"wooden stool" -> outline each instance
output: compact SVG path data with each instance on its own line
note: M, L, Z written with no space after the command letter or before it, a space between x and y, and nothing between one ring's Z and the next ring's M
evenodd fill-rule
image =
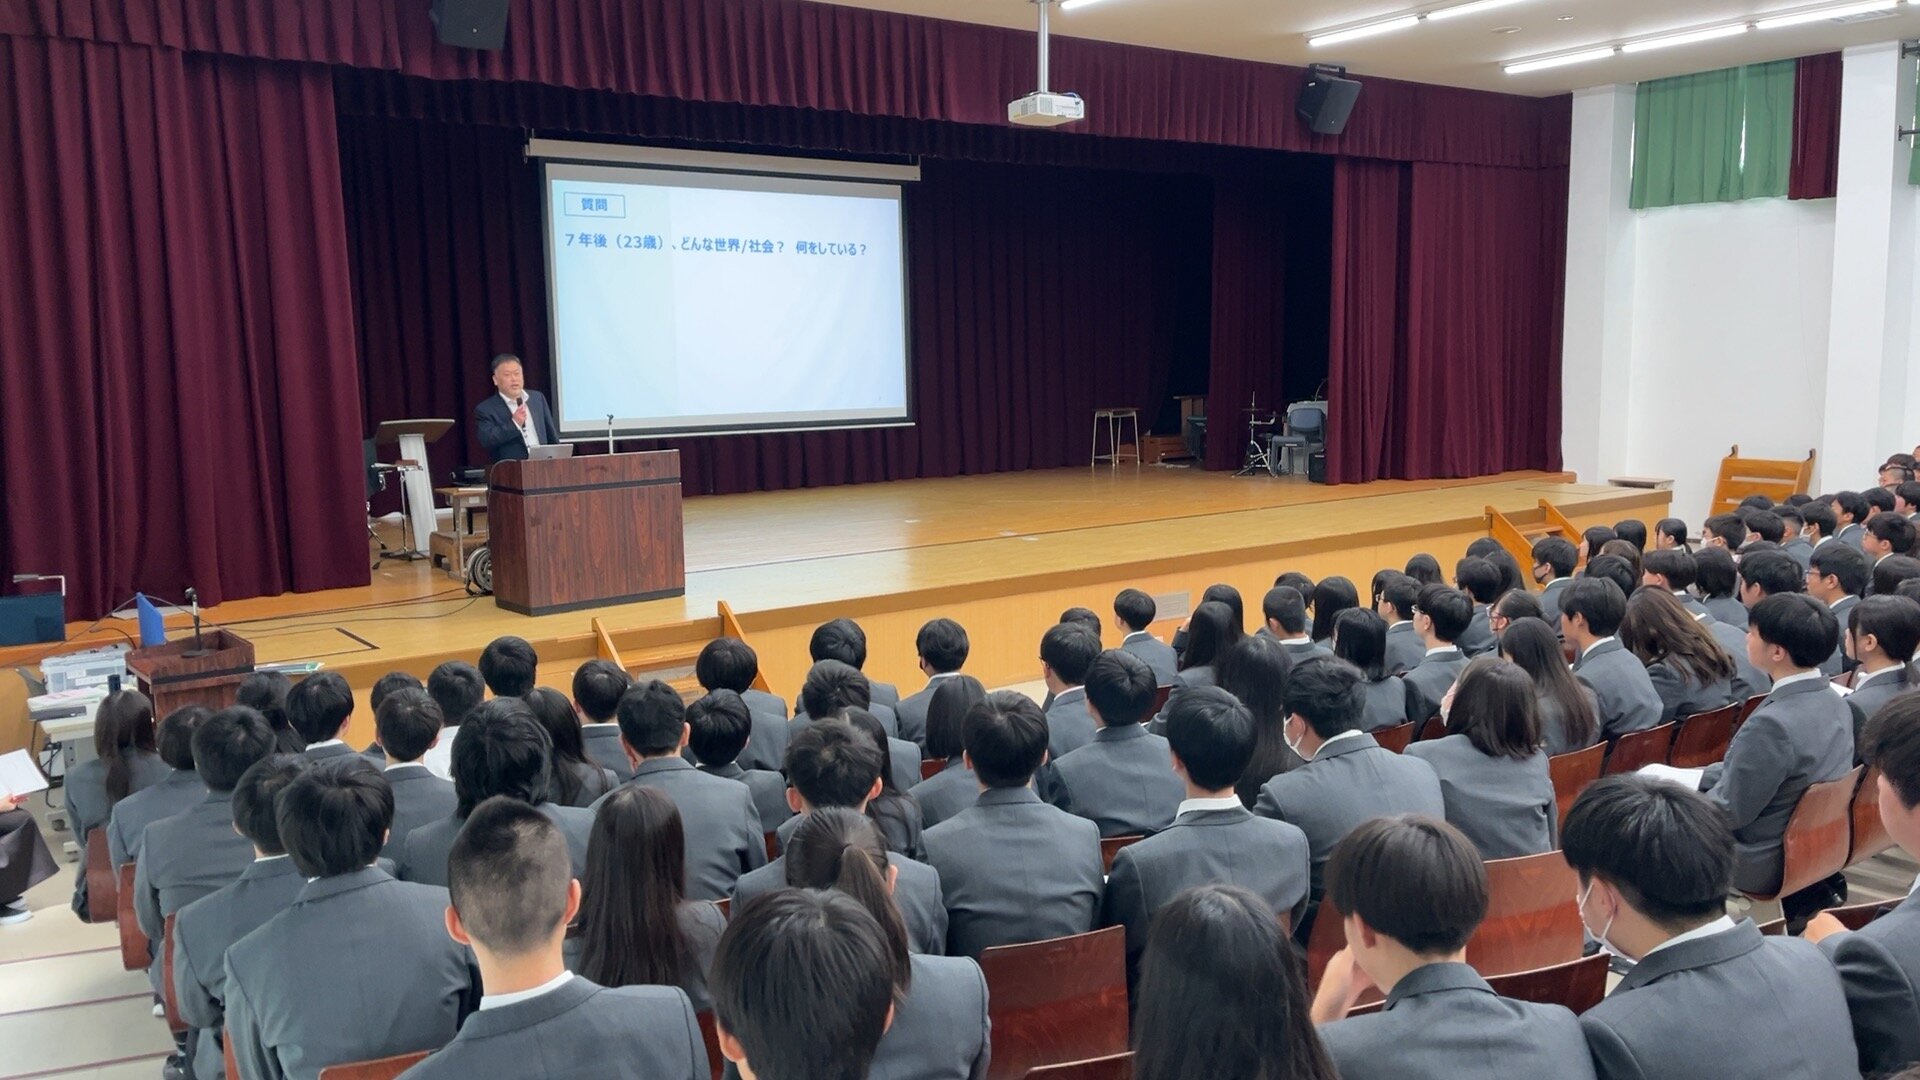
M1129 459L1137 466L1140 462L1138 422L1138 410L1133 408L1095 409L1091 466L1105 460L1116 467L1123 458ZM1108 453L1100 453L1100 435L1104 424L1107 435ZM1127 429L1131 430L1131 440L1123 446L1120 440L1122 432Z

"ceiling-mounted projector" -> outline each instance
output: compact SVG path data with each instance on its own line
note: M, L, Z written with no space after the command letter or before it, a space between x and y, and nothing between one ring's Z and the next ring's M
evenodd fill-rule
M1053 127L1084 120L1086 115L1085 101L1078 94L1054 92L1048 89L1049 67L1049 12L1056 0L1034 0L1039 10L1038 37L1038 89L1007 104L1007 117L1009 122L1026 126Z

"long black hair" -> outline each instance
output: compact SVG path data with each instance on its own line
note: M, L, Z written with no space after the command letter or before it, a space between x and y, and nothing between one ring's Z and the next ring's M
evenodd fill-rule
M96 756L106 764L105 787L110 807L132 793L132 758L137 752L156 752L154 713L151 701L139 691L127 689L108 695L97 708L94 729L94 745Z
M579 768L590 764L586 756L580 720L570 700L559 691L546 687L537 687L523 698L552 740L552 755L550 765L550 800L562 806L578 806L583 784Z
M696 961L677 914L686 892L685 840L681 815L672 800L653 788L629 784L616 789L600 803L590 833L579 919L581 944L580 975L602 986L678 985Z
M1286 712L1284 702L1293 662L1285 647L1272 637L1246 636L1237 641L1220 667L1218 685L1239 700L1252 716L1255 739L1253 751L1235 792L1250 809L1257 799L1261 788L1271 777L1299 766L1302 762L1286 745L1284 730Z
M1187 638L1179 663L1180 670L1217 664L1242 636L1241 624L1230 607L1222 601L1204 601L1197 607L1188 621Z
M1551 699L1558 703L1570 745L1583 748L1593 743L1599 725L1594 706L1565 663L1558 637L1543 619L1521 618L1513 621L1499 639L1499 652L1531 676L1537 696Z
M1356 587L1352 581L1342 576L1334 576L1323 579L1314 586L1311 598L1313 613L1310 636L1313 641L1323 643L1332 638L1336 619L1341 613L1359 607L1359 599Z

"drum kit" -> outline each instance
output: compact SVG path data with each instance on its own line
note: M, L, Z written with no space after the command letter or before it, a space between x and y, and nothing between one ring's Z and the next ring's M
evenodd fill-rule
M1250 405L1242 410L1247 419L1248 439L1243 466L1234 476L1249 476L1263 473L1278 478L1281 474L1278 458L1272 451L1272 440L1280 423L1279 415L1270 408L1264 409L1258 406L1256 392L1250 399Z

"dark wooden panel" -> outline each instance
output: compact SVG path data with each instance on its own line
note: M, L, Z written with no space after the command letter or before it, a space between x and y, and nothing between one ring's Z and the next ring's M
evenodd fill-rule
M371 1061L359 1062L330 1066L319 1070L319 1080L393 1080L412 1066L428 1056L428 1052L421 1051Z
M542 614L683 594L685 586L685 551L677 451L662 451L503 463L495 469L488 508L496 604L521 614Z
M979 960L988 985L993 1046L988 1080L1019 1080L1032 1068L1123 1053L1127 1050L1128 1025L1123 928L1114 927L1090 933L1032 943L985 949Z

